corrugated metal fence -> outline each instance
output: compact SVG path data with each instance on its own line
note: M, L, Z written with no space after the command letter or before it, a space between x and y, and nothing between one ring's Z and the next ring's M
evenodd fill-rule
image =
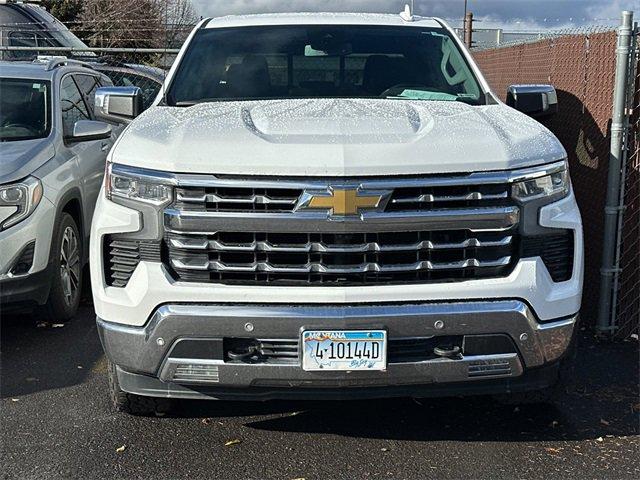
M585 240L585 283L582 310L584 324L594 325L597 317L601 253L602 249L604 208L606 193L615 63L616 32L612 30L551 37L540 41L487 50L475 51L474 55L494 91L504 99L508 85L541 83L554 85L558 91L559 114L542 121L561 141L568 153L573 184L583 217ZM621 266L623 270L621 275L616 336L625 336L638 329L640 290L638 280L640 274L638 233L638 176L640 169L637 140L627 171L626 201ZM636 107L632 137L637 139L639 122Z

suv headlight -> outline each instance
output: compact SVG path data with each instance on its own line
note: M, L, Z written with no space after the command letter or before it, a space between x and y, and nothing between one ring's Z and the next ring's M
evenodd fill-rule
M163 206L171 201L172 195L172 186L161 183L155 178L147 178L143 175L137 173L136 169L117 164L107 163L105 178L105 194L107 199L117 202L118 198L137 201L157 206Z
M18 223L28 217L35 209L38 205L42 197L43 191L41 181L34 177L28 177L22 181L14 184L0 185L0 209L10 212L0 225L0 230L6 229Z
M568 194L570 189L570 181L567 166L567 161L554 165L549 172L545 172L534 178L526 179L513 184L512 193L513 197L522 202L526 202L542 198L551 197L558 199L562 198Z

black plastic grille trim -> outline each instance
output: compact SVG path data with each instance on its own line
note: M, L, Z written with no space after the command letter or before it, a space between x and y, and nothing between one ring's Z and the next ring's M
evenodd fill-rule
M115 236L106 235L103 240L104 264L105 280L107 285L115 287L125 287L134 271L140 261L144 261L161 262L161 242L133 240L119 238Z
M32 241L24 247L22 251L12 267L11 266L10 273L13 275L22 275L28 273L31 268L33 264L34 255L35 249L35 241Z
M299 339L280 339L276 340L266 339L232 338L224 338L224 358L225 362L244 363L265 363L296 364L300 362L299 345ZM441 336L439 337L424 337L390 338L388 344L387 359L388 363L417 362L437 358L433 351L437 345L462 345L463 336ZM228 354L229 350L245 350L249 346L255 347L255 354L242 359L234 360L230 359Z
M571 279L573 267L574 253L574 239L572 230L566 230L558 234L550 234L544 235L523 237L521 255L523 258L532 257L540 257L548 270L551 277L555 282L561 282Z

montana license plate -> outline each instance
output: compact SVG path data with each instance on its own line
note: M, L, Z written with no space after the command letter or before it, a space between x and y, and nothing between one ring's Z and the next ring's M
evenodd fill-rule
M386 359L387 339L386 330L345 330L343 331L304 331L302 335L303 353L302 362L303 370L312 371L340 371L363 370L386 370Z

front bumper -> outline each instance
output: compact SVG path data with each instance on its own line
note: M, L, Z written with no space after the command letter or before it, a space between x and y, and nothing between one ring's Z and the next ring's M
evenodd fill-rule
M311 306L192 304L165 305L157 309L145 327L135 327L112 323L98 318L98 328L103 345L111 361L117 365L121 387L128 392L144 395L185 398L307 398L445 394L454 391L469 393L501 393L518 383L523 388L541 388L554 380L547 374L532 382L531 376L542 367L554 364L565 354L573 335L576 316L543 323L538 322L530 308L520 300L397 305ZM413 338L462 338L463 354L455 359L427 355L420 361L404 360L390 361L385 372L310 372L302 370L300 357L284 362L238 362L225 356L224 343L227 338L277 339L299 339L301 330L310 329L387 329L389 340ZM473 337L507 336L513 348L479 351L466 351ZM188 370L207 371L209 376L187 379L179 373Z
M54 205L44 196L31 216L17 224L0 233L0 302L3 306L23 303L36 304L42 304L46 302L50 287L49 258L56 213ZM12 268L20 261L25 250L30 244L34 247L29 270L25 274L13 275Z

